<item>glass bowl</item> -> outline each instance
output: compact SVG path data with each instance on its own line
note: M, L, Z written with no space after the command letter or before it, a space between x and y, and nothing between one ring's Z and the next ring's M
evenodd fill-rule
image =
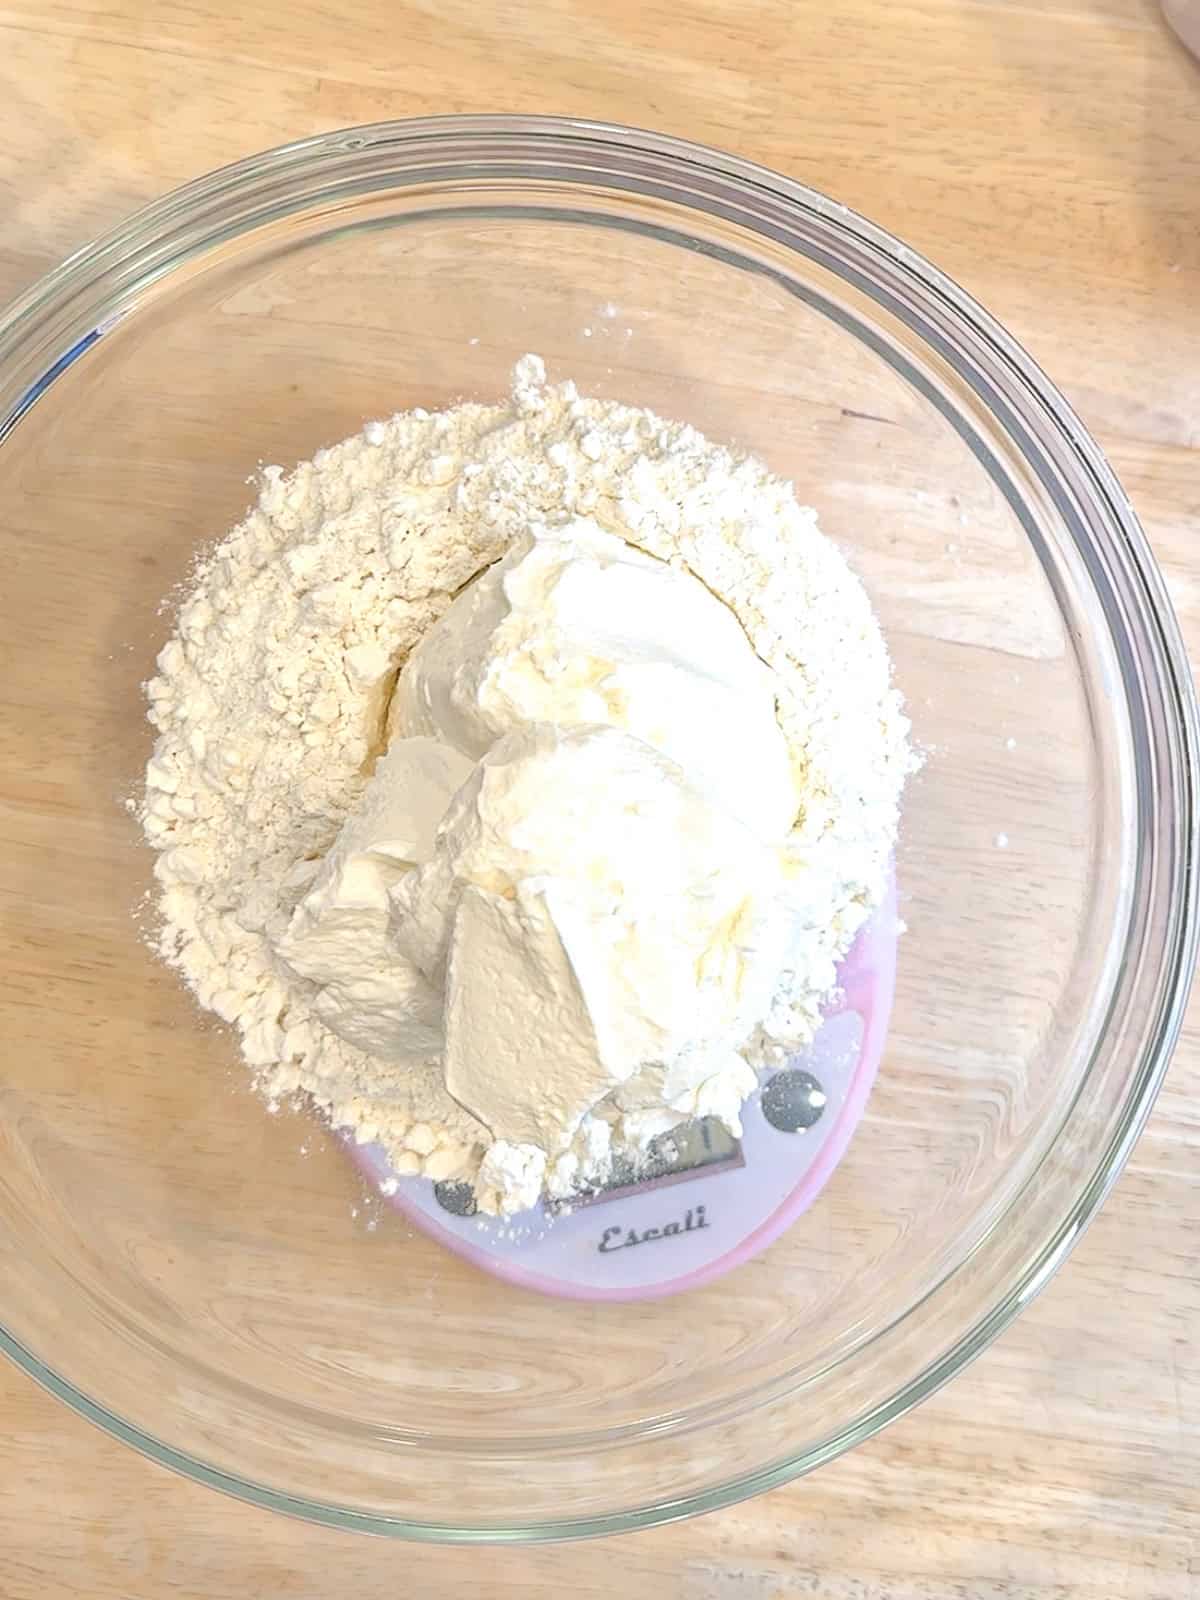
M1165 1069L1195 958L1196 707L1176 628L1143 535L1101 454L1061 398L1005 333L936 269L843 207L754 165L659 136L565 120L466 118L382 125L307 140L216 173L159 202L49 275L0 322L0 504L4 506L0 697L0 1273L4 1346L30 1373L89 1417L162 1462L249 1499L339 1525L431 1539L532 1538L620 1530L714 1507L795 1477L869 1436L953 1375L1016 1314L1065 1257L1129 1154ZM127 808L151 744L140 687L171 627L168 598L201 547L240 518L259 462L291 463L397 409L500 396L526 350L589 393L651 407L761 456L815 506L874 596L927 763L909 789L897 875L906 923L890 1039L866 1118L819 1202L764 1254L712 1286L656 1302L580 1304L538 1296L487 1278L372 1200L335 1139L300 1113L269 1114L251 1089L230 1033L204 1016L144 946L136 917L152 865Z

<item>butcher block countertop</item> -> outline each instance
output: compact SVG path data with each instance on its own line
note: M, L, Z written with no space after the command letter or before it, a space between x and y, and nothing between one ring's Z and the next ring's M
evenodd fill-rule
M446 112L554 112L630 123L725 147L835 195L934 259L999 317L1066 392L1108 452L1161 560L1194 662L1200 652L1200 68L1166 29L1151 0L483 0L265 0L240 8L209 0L0 0L0 298L6 299L135 207L212 167L286 140L353 123ZM328 1531L231 1501L146 1461L70 1412L14 1368L0 1363L0 1597L4 1600L285 1600L655 1596L676 1600L1190 1600L1200 1598L1200 1019L1194 1007L1150 1126L1103 1213L1049 1289L975 1365L901 1423L808 1479L708 1517L619 1539L535 1548L429 1548Z

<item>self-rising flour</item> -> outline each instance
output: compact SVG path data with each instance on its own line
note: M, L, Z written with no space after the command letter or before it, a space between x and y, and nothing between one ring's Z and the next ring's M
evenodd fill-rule
M257 508L199 565L147 691L157 738L141 813L161 889L159 947L207 1007L238 1028L245 1057L266 1097L302 1094L361 1142L380 1141L395 1173L472 1181L482 1210L505 1213L603 1181L615 1157L633 1156L687 1116L716 1115L734 1129L759 1073L811 1039L843 953L884 892L902 787L913 761L884 643L863 588L791 489L759 463L641 409L580 397L570 382L548 387L540 359L524 357L505 404L402 413L284 473L266 468Z

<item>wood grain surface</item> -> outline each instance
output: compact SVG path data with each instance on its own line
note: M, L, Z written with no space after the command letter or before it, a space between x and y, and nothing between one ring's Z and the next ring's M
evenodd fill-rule
M172 185L267 145L341 125L395 116L486 110L564 112L643 125L728 147L831 192L933 257L998 315L1063 387L1108 450L1163 562L1194 660L1200 652L1200 69L1167 31L1152 0L676 0L343 1L265 0L240 19L218 0L0 0L0 298L18 291L90 236ZM681 1600L1187 1600L1200 1595L1200 1033L1195 1009L1149 1128L1113 1198L1052 1287L976 1365L904 1422L807 1480L719 1514L619 1540L532 1549L438 1550L328 1532L237 1504L151 1465L67 1411L14 1369L0 1365L0 1598L87 1596L91 1600L281 1600L286 1597L594 1596L650 1592Z

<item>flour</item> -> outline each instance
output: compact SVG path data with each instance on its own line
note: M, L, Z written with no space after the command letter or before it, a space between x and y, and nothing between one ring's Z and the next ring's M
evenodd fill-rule
M694 575L732 610L775 683L777 716L798 782L800 805L783 864L794 930L771 993L740 1049L749 1069L777 1062L811 1039L842 955L883 892L903 782L913 763L883 640L863 588L789 488L756 461L713 445L692 429L619 404L581 398L571 383L548 387L538 358L522 359L506 404L403 413L285 473L267 467L256 509L199 564L147 692L157 736L141 814L147 839L158 851L162 956L182 972L201 1003L238 1028L245 1057L267 1097L301 1093L360 1142L381 1141L397 1175L478 1179L486 1209L509 1211L532 1202L542 1181L523 1146L500 1140L447 1093L438 1038L406 1033L402 1060L376 1054L398 1036L384 1007L354 1043L322 1018L344 1018L347 986L311 942L300 969L280 958L301 903L332 876L322 863L358 806L387 742L387 717L398 669L469 580L514 547L531 526L581 518ZM612 1154L660 1132L671 1089L650 1069L624 1085L562 1160L553 1185L561 1191L601 1175Z

